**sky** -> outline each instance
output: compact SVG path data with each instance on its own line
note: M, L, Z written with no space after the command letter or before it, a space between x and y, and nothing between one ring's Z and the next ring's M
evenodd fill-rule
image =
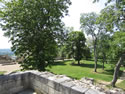
M74 27L74 29L75 31L80 30L80 14L83 13L87 13L94 12L99 13L101 9L102 9L106 6L104 4L106 0L99 0L101 1L97 3L93 3L92 4L93 0L71 0L72 4L69 8L69 15L65 17L62 19L66 26L67 27ZM0 49L6 49L11 47L12 46L11 43L10 43L8 38L3 36L3 32L4 33L0 28Z

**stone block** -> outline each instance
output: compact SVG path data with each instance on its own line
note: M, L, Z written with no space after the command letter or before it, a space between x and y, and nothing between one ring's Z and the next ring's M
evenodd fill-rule
M23 86L19 86L14 88L9 89L9 93L12 94L14 94L19 92L25 89L24 88Z
M60 92L55 90L54 94L63 94Z
M40 75L36 77L37 79L38 80L42 83L47 84L48 82L48 77L42 76L44 75Z
M2 90L1 92L0 90L0 94L11 94L13 93L8 93L8 91L6 90Z
M42 83L47 84L48 82L48 78L47 80L48 77L47 76L39 75L35 75L35 74L31 72L30 77L30 81L33 82L35 80L33 79L40 81Z
M84 88L80 86L73 86L71 89L71 94L85 94L85 93L88 89L89 88Z
M71 78L67 77L62 77L64 78L60 78L53 80L54 82L54 88L56 91L60 91L60 87L61 83L68 81L71 81Z
M40 88L42 83L39 81L35 79L34 80L33 84L38 87Z
M93 89L90 89L86 91L85 94L104 94L106 93L102 93L98 91Z
M55 90L53 88L49 87L48 90L49 91L48 94L55 94Z
M65 82L60 84L60 92L63 94L70 94L71 92L71 87L75 86L73 82L72 84L71 80L70 82Z
M49 92L49 88L46 84L42 84L41 82L41 91L45 91L47 94Z
M33 89L36 90L34 91L38 93L36 94L48 94L48 87L45 86L47 85L42 85L42 88L40 88L37 86L33 85Z
M48 78L48 82L47 85L52 88L54 88L56 84L59 84L54 82L56 81L49 79Z
M72 79L68 77L65 77L57 79L56 78L55 82L60 83L67 81L71 81Z
M0 84L3 84L8 82L9 76L7 75L3 75L5 76L0 76Z
M17 85L17 83L13 81L8 81L10 82L4 83L5 84L1 87L5 90L8 90L12 88L14 88L18 86L19 86L21 85Z

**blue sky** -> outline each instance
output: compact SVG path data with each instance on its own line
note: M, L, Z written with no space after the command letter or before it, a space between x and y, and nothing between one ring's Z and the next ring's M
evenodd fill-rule
M81 30L79 29L80 27L80 15L81 13L85 13L94 12L99 13L101 9L103 9L105 7L104 4L106 0L100 0L100 2L98 3L93 3L92 4L93 0L71 0L72 4L69 8L69 16L64 17L63 20L63 21L67 27L74 27L74 30ZM9 41L8 43L9 39L3 36L3 32L0 28L0 49L6 48L10 48L11 47L11 43Z

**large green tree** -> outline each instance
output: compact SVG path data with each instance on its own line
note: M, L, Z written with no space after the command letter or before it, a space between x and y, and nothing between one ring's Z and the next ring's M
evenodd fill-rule
M104 70L104 62L108 63L107 62L106 58L107 59L108 58L110 46L110 41L109 41L111 36L110 32L107 28L106 24L105 23L102 19L102 15L98 15L100 16L96 19L96 23L98 26L99 31L98 38L97 48L98 50L98 56L101 60L102 59L103 66L102 67Z
M93 13L85 13L81 14L80 20L81 28L84 32L85 31L86 34L91 36L93 41L94 53L95 67L94 72L97 72L97 62L98 58L97 53L97 45L98 37L99 33L98 26L96 23L96 20L98 16L97 14L92 12Z
M4 0L0 3L4 3L1 5L3 5L0 10L1 15L0 16L1 22L1 26L5 32L6 30L5 35L9 37L11 42L12 42L12 49L18 57L22 57L22 59L21 66L25 69L35 69L44 71L46 66L47 66L52 63L54 58L56 55L57 40L58 36L59 35L63 24L62 23L61 18L63 18L68 12L68 7L71 3L70 0L8 0Z
M108 6L101 11L101 16L100 14L101 19L105 24L106 27L109 32L110 30L110 32L113 36L113 41L112 40L111 46L114 47L116 48L113 48L111 48L112 52L112 54L111 55L115 57L114 59L116 59L116 57L118 58L119 56L119 59L114 70L114 74L113 79L111 84L113 85L111 86L115 86L116 80L117 82L120 67L124 60L125 55L124 57L125 52L124 54L125 50L123 49L122 50L118 49L114 49L117 48L120 48L121 45L124 49L124 45L123 47L122 44L123 46L124 41L124 37L122 35L121 37L119 36L120 34L124 35L125 31L124 29L125 27L125 23L124 16L121 10L120 9L122 8L120 8L115 4L112 5ZM114 37L114 36L118 36L116 37ZM121 43L122 41L123 43ZM119 33L116 33L117 32ZM112 45L113 44L115 45Z
M79 31L73 31L68 34L68 38L67 42L66 47L68 50L68 54L72 55L75 60L79 62L77 63L80 64L80 60L84 57L85 57L86 52L85 51L86 47L85 43L86 39L83 32Z
M109 6L108 6L101 11L101 13L100 17L103 22L105 25L108 31L110 31L111 35L113 35L113 41L111 42L112 48L111 46L112 50L111 48L112 52L111 55L115 56L116 57L114 58L119 57L119 59L114 70L114 74L113 79L111 84L113 85L111 86L115 86L116 80L117 82L120 67L124 60L125 56L125 50L123 44L124 46L124 38L125 37L121 36L125 34L125 28L124 30L125 26L125 0L114 0L117 2L113 4L112 4ZM112 2L112 0L108 0L107 4L111 2ZM94 0L96 1L98 0ZM122 46L122 50L121 48Z

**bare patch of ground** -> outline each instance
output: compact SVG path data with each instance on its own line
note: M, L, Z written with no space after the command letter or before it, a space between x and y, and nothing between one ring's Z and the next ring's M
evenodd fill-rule
M0 64L0 71L6 71L5 75L6 74L8 74L14 71L19 70L21 69L20 65L17 63L14 63L10 64Z

